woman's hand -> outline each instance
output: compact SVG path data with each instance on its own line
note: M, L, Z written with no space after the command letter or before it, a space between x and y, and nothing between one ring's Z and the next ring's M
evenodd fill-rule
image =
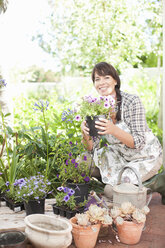
M95 121L95 125L96 123L95 127L98 129L100 129L100 132L99 130L98 134L103 135L107 134L111 134L113 133L113 129L114 125L112 121L106 119L100 118L99 117L99 121Z
M81 125L81 129L84 136L89 136L89 129L86 125L86 121L83 121Z

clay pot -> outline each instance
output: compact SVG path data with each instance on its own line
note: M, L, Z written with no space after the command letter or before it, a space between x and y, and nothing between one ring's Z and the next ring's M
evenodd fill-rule
M88 226L81 226L77 224L76 225L77 221L76 217L72 217L70 220L70 221L72 225L72 232L76 248L94 248L96 244L98 235L100 230L101 224L97 224Z
M123 221L125 222L121 225L120 225L116 223L118 234L119 238L122 243L130 245L137 244L140 240L142 232L144 225L144 223L135 223L131 221Z

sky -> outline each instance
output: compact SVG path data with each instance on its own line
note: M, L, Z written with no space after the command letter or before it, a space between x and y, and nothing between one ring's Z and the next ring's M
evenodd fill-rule
M51 59L47 53L46 53L38 46L36 41L32 41L32 37L41 27L40 22L44 21L47 16L49 15L50 11L47 0L9 0L7 11L3 15L3 12L0 16L0 65L3 70L7 70L17 64L20 67L24 67L36 64L39 66L43 66L48 69L52 67L53 59Z

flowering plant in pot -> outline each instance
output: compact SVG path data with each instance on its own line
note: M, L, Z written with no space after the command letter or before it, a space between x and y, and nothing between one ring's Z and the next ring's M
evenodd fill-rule
M16 201L23 201L27 216L28 214L37 213L44 213L44 205L46 196L50 193L51 193L50 188L51 183L46 179L44 179L44 176L39 173L35 176L31 176L30 178L22 178L14 181L14 197ZM10 191L8 191L8 195L10 196Z
M146 220L146 216L149 212L150 211L148 207L146 206L145 206L141 209L137 208L130 202L123 202L120 207L114 206L111 210L111 215L117 228L118 234L121 242L125 244L137 244L140 240L141 234Z
M84 200L86 201L79 203L77 206L75 194L75 190L72 189L67 187L65 187L61 186L57 188L58 191L55 197L57 203L53 204L53 210L55 214L58 214L65 217L69 218L73 217L76 213L79 213L83 211L84 209L85 203L86 205L87 200Z
M70 221L72 225L72 232L75 244L77 248L83 248L85 247L94 248L96 244L97 238L102 224L103 225L111 225L112 223L112 218L109 214L109 209L103 208L94 204L91 204L86 212L80 214L76 214L75 217L70 218Z
M115 114L115 110L116 104L115 99L111 96L106 96L94 97L89 95L82 98L82 101L80 105L79 113L76 118L78 119L76 120L86 120L87 122L87 124L90 130L89 132L90 136L97 136L97 128L95 131L95 121L98 120L99 117L105 118L105 119L114 115Z

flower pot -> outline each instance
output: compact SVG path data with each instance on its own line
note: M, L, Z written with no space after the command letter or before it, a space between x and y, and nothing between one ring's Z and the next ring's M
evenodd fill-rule
M99 118L104 118L105 120L105 115L97 115L99 116L95 116L92 118L91 116L87 116L86 119L87 125L90 130L89 131L89 135L92 136L96 136L100 135L97 133L102 130L95 128L95 121L99 121Z
M36 215L30 215L25 217L25 222L26 226L25 228L25 232L27 235L29 240L35 248L64 248L68 247L71 243L72 241L72 237L71 233L72 227L68 220L63 219L65 218L60 218L58 217L39 214L34 214Z
M76 225L77 221L75 217L72 217L70 220L70 221L72 225L72 232L76 248L94 248L96 244L98 235L100 230L101 224L97 224L88 226L81 226L77 224Z
M26 215L35 214L44 214L45 210L45 199L40 199L42 200L29 200L28 202L24 202L25 212L26 210Z
M77 212L78 213L82 213L84 211L84 207L78 208L75 210L71 210L67 209L63 206L56 206L56 204L53 204L53 210L54 214L56 214L67 218L70 219L70 218L75 216Z
M89 183L80 183L74 184L76 183L67 182L67 187L72 188L74 191L75 189L75 194L74 194L76 202L78 205L80 202L84 202L83 201L88 199L88 193Z
M125 222L121 225L120 225L116 223L118 234L119 238L122 243L130 245L137 244L140 240L142 232L144 225L144 223L135 223L131 221L123 221Z
M1 232L0 235L0 247L5 248L26 248L27 240L27 239L26 235L22 232L18 231L8 231L6 232Z
M6 206L8 207L15 212L17 212L21 211L25 209L24 207L24 203L22 202L18 202L16 203L11 199L5 196L5 198L4 198L6 202Z

